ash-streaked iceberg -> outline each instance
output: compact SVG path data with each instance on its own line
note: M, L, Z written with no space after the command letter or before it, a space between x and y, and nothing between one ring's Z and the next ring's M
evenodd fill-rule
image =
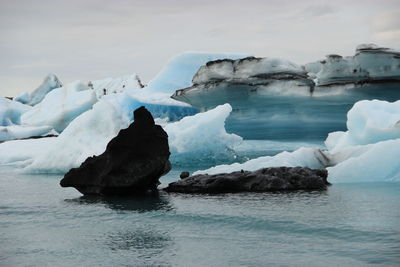
M326 141L327 145L330 150L322 150L318 148L301 148L293 152L283 152L274 156L261 157L242 163L236 163L229 165L221 165L197 172L195 174L207 173L212 174L242 170L247 170L251 171L267 167L292 166L300 166L314 168L328 168L328 180L333 183L353 182L400 181L400 165L398 160L400 157L400 128L399 124L400 116L400 101L393 103L374 100L376 101L362 101L355 104L353 108L349 111L349 116L348 124L349 128L347 132L335 133L329 136Z
M62 84L55 74L50 74L45 77L45 78L41 85L32 92L30 93L24 93L19 96L16 97L15 100L16 101L33 106L41 102L49 92L57 88L62 87Z
M400 82L400 51L388 48L378 46L374 44L362 44L357 46L355 56L343 57L339 55L328 55L325 60L320 61L320 70L316 73L317 77L317 85L321 86L354 83L352 84L369 83L394 82ZM315 63L307 65L310 71L315 71L318 69L311 69L316 66Z

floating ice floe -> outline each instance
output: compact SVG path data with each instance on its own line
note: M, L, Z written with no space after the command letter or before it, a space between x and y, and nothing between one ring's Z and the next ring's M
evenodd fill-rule
M62 87L62 84L55 74L48 74L50 75L46 76L44 80L40 86L31 93L24 93L19 96L16 97L15 100L16 101L33 106L41 102L50 91L57 88Z
M167 124L163 127L168 134L172 162L193 161L193 159L215 159L230 157L230 152L234 146L242 142L242 138L234 134L228 134L225 129L225 121L233 109L229 104L225 104L203 113L199 113L193 116L184 117L182 120L172 123Z
M400 158L400 101L393 103L377 101L362 101L356 104L349 112L348 131L340 133L334 133L329 136L326 141L327 145L331 150L323 151L317 148L301 148L293 152L283 152L274 156L261 157L242 163L237 163L229 165L219 165L206 170L197 171L195 174L207 173L212 174L227 172L237 171L242 169L252 171L258 169L267 167L288 166L301 166L313 168L322 168L327 167L329 175L328 180L333 183L346 182L400 181L400 164L398 159Z

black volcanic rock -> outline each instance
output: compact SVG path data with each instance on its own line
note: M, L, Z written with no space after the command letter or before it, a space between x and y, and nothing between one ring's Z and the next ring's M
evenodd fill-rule
M156 190L159 183L159 178L170 170L168 136L161 126L155 124L154 120L150 112L143 107L141 107L134 111L134 122L126 129L120 131L118 135L109 142L105 152L98 156L89 157L83 162L79 168L74 168L69 171L60 182L61 187L73 187L84 194L98 194L102 195L119 194L136 194Z
M274 168L264 168L253 172L249 171L241 171L211 175L196 175L171 183L164 190L168 192L191 193L218 193L241 192L254 192L277 191L308 190L325 190L329 184L327 181L327 171L324 169L312 169L304 167L276 167Z

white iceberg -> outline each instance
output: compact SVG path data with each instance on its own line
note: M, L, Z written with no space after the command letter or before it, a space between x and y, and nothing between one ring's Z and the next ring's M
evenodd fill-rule
M219 158L229 154L233 147L234 146L242 142L242 138L234 134L228 134L225 129L225 121L233 109L229 104L225 104L203 113L199 113L193 116L184 117L182 120L172 123L166 124L163 129L168 133L169 139L169 144L171 153L172 161L181 161L185 159L192 160L196 158Z
M62 132L68 125L72 121L78 116L87 110L90 109L97 100L95 92L91 90L84 84L78 81L56 89L55 89L48 93L43 100L21 116L21 124L33 126L50 126L58 132Z
M57 138L49 138L11 141L0 144L0 164L4 166L17 167L28 173L65 173L71 168L79 166L87 157L101 154L105 149L108 142L122 129L128 127L132 121L133 110L143 105L151 111L154 117L158 118L169 114L171 118L181 116L182 107L142 103L125 92L103 96L90 110L85 112L72 121L64 131ZM165 128L170 137L171 151L177 154L182 153L191 153L192 159L207 156L242 140L239 136L228 134L224 131L224 122L231 110L230 105L224 105L206 113L184 118L183 120L173 123L168 123ZM193 140L193 134L197 134L197 139ZM14 151L9 154L9 150Z
M369 101L364 100L356 103L347 115L347 132L334 132L329 134L325 142L328 149L334 152L346 147L358 145L362 145L373 144L382 141L393 139L400 138L400 101L393 102L393 103L375 100Z
M32 108L30 106L22 104L22 103L11 100L4 97L0 96L0 126L5 126L17 124L20 124L20 119L21 115L30 110Z
M33 106L41 102L50 91L57 88L62 87L62 84L55 74L50 74L45 77L45 78L41 85L31 93L24 93L19 96L16 97L15 100L16 101Z

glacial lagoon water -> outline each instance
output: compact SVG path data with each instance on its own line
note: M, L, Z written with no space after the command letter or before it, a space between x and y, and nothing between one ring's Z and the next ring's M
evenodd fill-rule
M157 196L127 198L115 197L84 197L74 189L59 187L60 175L26 175L1 173L0 181L0 266L210 266L400 266L400 183L334 184L325 192L267 193L250 193L215 195L190 195L161 193ZM163 178L161 187L176 179L182 169L176 168Z

